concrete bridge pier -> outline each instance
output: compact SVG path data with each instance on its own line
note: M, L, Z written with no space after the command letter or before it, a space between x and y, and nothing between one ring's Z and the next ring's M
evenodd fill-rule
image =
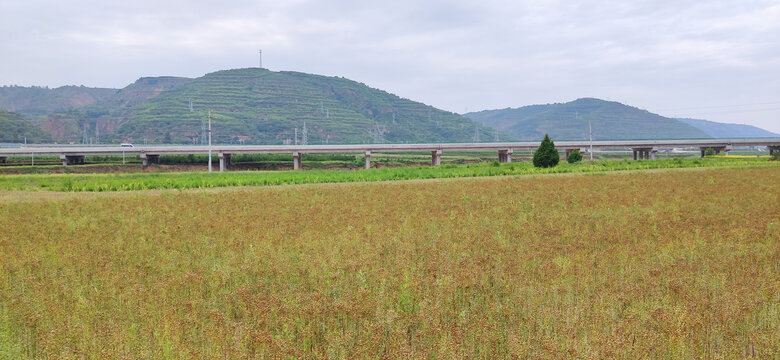
M85 162L85 156L83 155L67 155L62 154L60 157L63 166L72 165L84 164Z
M293 152L294 170L298 170L302 168L302 164L301 157L302 153L298 152Z
M633 155L633 159L635 160L640 159L649 159L656 160L657 158L657 148L651 147L653 148L632 148Z
M513 149L508 149L504 150L499 150L498 153L498 159L500 163L511 163L512 159Z
M442 151L440 150L433 150L432 152L431 150L432 158L432 163L431 161L432 166L436 166L441 165L441 161Z
M144 167L146 167L152 164L159 164L159 161L160 155L147 154L143 153L139 155L139 156L142 161L143 168Z
M371 151L365 151L365 169L370 169L371 165Z
M705 155L705 153L708 148L712 148L715 152L716 155L720 155L722 151L726 153L728 156L728 152L732 150L732 146L731 145L727 145L725 146L712 146L700 147L700 151L702 159Z
M222 152L218 153L219 162L219 166L220 172L226 171L230 165L232 154L226 153L220 153Z
M587 150L588 149L580 148L564 148L565 154L565 156L563 160L567 160L572 151L577 150L582 154L585 154Z

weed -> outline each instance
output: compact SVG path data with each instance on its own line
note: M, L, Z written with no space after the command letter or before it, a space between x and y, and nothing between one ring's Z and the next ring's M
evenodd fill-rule
M277 357L442 358L734 358L749 353L759 358L777 358L780 329L777 275L780 208L777 201L780 173L773 167L555 177L510 177L460 181L375 183L344 186L235 189L215 192L156 192L47 196L2 194L0 209L0 358L273 358ZM393 176L421 177L430 168L410 168ZM204 186L217 184L209 174L198 175ZM73 187L93 186L73 175ZM702 181L717 179L717 195ZM119 183L133 187L150 185L145 181ZM267 177L264 181L281 182L291 178Z

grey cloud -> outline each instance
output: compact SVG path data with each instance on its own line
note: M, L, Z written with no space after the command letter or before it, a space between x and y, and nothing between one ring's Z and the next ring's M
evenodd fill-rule
M122 87L141 76L170 75L195 77L219 69L255 66L258 48L263 48L266 67L276 70L292 70L342 76L455 112L571 100L578 97L595 96L624 102L654 111L733 104L779 102L780 84L780 24L780 1L742 0L689 1L643 0L618 2L605 0L575 1L552 0L530 1L400 1L388 2L295 0L289 1L147 1L107 2L92 0L60 1L35 0L0 3L0 53L16 55L0 57L0 84L41 85L57 86L67 84ZM766 112L754 111L707 114L708 120L748 122L780 133L780 110ZM695 113L661 114L687 116Z

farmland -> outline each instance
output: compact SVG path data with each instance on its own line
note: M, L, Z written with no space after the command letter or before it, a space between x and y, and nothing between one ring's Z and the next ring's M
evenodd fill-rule
M493 358L500 357L579 358L731 358L749 356L772 358L780 357L780 189L780 173L775 166L643 172L572 174L468 179L174 191L94 193L67 193L3 191L0 213L0 358L284 358L335 357Z

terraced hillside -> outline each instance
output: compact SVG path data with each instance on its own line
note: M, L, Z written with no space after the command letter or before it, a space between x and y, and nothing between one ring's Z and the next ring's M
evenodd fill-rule
M583 98L571 102L492 110L470 113L465 116L508 133L512 136L521 140L540 140L547 132L554 140L581 140L588 139L588 119L592 124L593 140L650 139L690 139L711 138L708 134L692 126L675 119L668 118L620 103L590 98Z
M120 126L110 135L113 139L127 141L145 140L155 142L199 143L202 121L208 117L208 109L212 111L213 134L215 141L222 143L242 142L247 143L270 144L294 143L297 137L299 143L303 141L303 128L306 124L308 144L333 143L399 142L447 142L472 141L476 129L481 139L494 139L494 131L459 115L408 100L345 78L320 76L294 72L274 72L264 69L251 68L215 72L193 80L126 110Z

